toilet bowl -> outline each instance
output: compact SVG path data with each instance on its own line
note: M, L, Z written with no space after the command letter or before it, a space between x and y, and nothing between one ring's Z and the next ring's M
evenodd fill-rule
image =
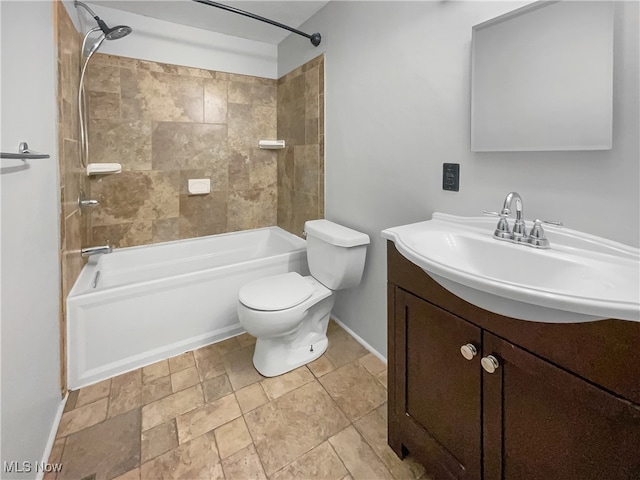
M360 283L369 239L367 235L326 220L317 220L304 223L307 236L307 259L311 276L303 276L294 272L267 277L253 281L243 286L239 291L238 311L239 321L248 333L257 337L253 359L254 367L263 375L269 377L280 375L315 360L325 352L328 346L326 333L331 311L335 300L334 290L352 287Z

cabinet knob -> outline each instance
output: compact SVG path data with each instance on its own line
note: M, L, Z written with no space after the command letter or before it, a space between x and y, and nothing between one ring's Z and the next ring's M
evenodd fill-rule
M469 343L460 347L460 351L463 357L467 360L472 360L477 354L478 353L476 348L473 344Z
M488 355L488 356L482 358L481 360L481 364L484 370L488 373L493 374L500 365L497 359L492 355Z

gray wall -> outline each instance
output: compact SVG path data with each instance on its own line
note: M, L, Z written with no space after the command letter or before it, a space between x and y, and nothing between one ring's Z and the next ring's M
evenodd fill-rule
M32 462L41 461L61 399L59 381L59 284L58 242L59 234L56 123L56 60L53 30L53 2L31 2L0 2L1 28L2 113L1 150L16 152L19 142L26 140L31 148L52 154L50 159L29 161L25 167L20 160L2 160L0 171L1 187L1 342L1 468L4 461ZM2 478L36 478L35 470L28 474L2 473Z
M640 240L639 98L638 2L616 2L614 68L614 147L611 151L500 153L471 153L470 148L470 46L472 26L530 2L331 2L300 28L304 31L320 31L324 39L318 49L294 34L279 44L279 77L322 52L326 52L326 218L369 233L372 239L363 282L358 288L340 293L333 313L382 354L386 354L386 247L379 233L384 228L429 219L434 211L473 216L480 215L483 209L498 210L507 192L514 190L523 195L525 218L559 219L572 228L637 246ZM461 163L461 192L446 192L441 189L442 162Z

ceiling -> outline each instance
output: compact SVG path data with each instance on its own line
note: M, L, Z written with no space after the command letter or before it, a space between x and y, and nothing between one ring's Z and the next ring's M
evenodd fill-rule
M289 31L241 15L189 0L90 0L85 3L100 5L175 23L272 44L278 44L291 33ZM221 3L256 14L292 27L297 28L324 6L328 1L305 0L301 1L271 1L267 0L257 1L223 1ZM304 32L310 34L315 32Z

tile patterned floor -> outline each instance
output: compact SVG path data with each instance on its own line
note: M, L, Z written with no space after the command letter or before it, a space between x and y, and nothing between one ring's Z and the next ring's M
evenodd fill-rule
M63 463L62 473L45 475L46 480L73 480L248 479L340 479L364 480L381 479L410 480L424 478L424 469L410 458L401 461L386 444L386 366L332 321L328 330L329 348L318 360L279 377L263 378L252 365L254 338L246 334L133 371L74 392L70 394L49 461Z

